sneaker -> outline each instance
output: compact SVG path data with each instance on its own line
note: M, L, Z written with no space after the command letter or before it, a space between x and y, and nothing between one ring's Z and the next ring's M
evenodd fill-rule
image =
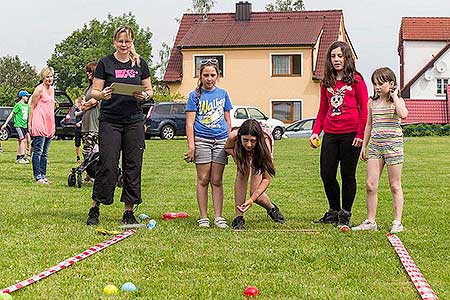
M125 224L137 224L139 223L136 219L132 210L125 210L123 214L122 223Z
M277 206L274 204L273 203L274 207L268 210L267 211L268 216L275 222L283 224L286 222L284 217Z
M198 226L204 228L209 228L210 226L210 222L208 218L202 218L197 221L198 222Z
M370 222L370 221L366 219L363 223L355 227L352 227L352 230L359 231L375 231L378 229L377 226L376 222Z
M225 219L222 217L215 217L214 221L214 225L219 228L223 229L228 228L228 226Z
M20 158L16 160L16 163L19 164L27 164L31 163L27 160L23 158Z
M231 225L234 230L245 230L245 221L243 216L236 216L232 222L232 225Z
M350 227L350 219L352 214L350 214L352 213L343 209L339 211L338 216L338 222L337 226L339 227L343 227L345 226Z
M45 180L41 178L41 179L36 180L35 183L38 184L44 185L48 185L49 183L45 181Z
M97 225L99 222L99 207L97 206L93 207L91 207L89 211L87 221L87 225Z
M329 209L330 210L325 213L323 217L318 220L313 221L314 223L333 224L337 224L338 222L338 211Z
M400 221L396 220L395 219L392 223L390 231L391 234L401 233L400 232L404 231L404 228Z

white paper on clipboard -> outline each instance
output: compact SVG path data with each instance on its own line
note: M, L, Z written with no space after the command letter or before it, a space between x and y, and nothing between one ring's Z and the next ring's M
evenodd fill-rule
M132 96L134 92L136 92L140 93L144 91L146 87L143 85L135 85L131 84L119 83L116 82L111 84L112 93L115 94L125 95Z

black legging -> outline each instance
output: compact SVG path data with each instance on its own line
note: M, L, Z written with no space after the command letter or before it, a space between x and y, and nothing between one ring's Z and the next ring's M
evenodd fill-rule
M324 133L320 159L320 171L325 191L329 204L330 209L338 211L341 210L340 195L340 187L336 177L339 162L340 162L342 183L342 209L350 212L353 204L356 192L356 179L355 174L361 148L357 148L351 145L357 133L334 134Z

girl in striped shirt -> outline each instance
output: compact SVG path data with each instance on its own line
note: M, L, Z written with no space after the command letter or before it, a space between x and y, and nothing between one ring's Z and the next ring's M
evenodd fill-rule
M361 154L360 155L361 160L368 161L366 187L366 201L368 216L366 220L360 225L352 229L355 230L377 230L377 225L375 219L378 199L377 194L380 176L385 165L387 166L389 182L393 200L394 221L392 223L390 233L397 233L403 231L403 226L401 222L403 207L403 193L401 185L401 178L403 162L403 135L401 125L401 120L407 117L408 112L406 108L404 100L399 96L399 90L394 72L390 68L384 67L374 71L371 78L374 89L374 96L369 99L369 111L367 123L365 130ZM368 151L365 150L368 145Z

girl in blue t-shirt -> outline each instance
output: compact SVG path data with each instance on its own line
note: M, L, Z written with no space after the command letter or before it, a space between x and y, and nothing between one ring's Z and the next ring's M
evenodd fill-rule
M200 227L210 227L210 223L207 215L208 197L208 186L211 185L214 211L214 226L221 228L228 228L226 221L222 216L223 200L223 186L222 181L224 168L227 163L227 157L224 148L224 146L231 128L230 111L232 107L229 97L226 91L215 86L219 75L218 61L215 59L205 59L200 62L199 79L197 88L189 94L189 98L186 107L186 132L188 144L188 150L185 154L186 162L195 161L197 173L197 199L201 218L197 221Z

